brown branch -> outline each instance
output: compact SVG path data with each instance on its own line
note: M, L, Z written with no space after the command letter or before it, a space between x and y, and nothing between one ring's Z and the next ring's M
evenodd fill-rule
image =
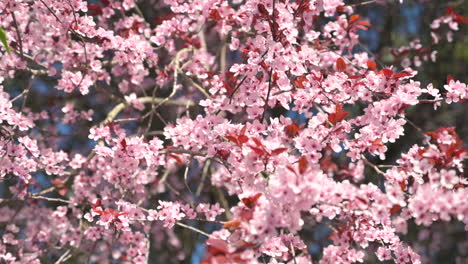
M14 11L11 11L11 15L12 15L13 22L16 32L16 33L18 40L20 50L20 54L23 60L24 58L23 44L20 32L16 18Z

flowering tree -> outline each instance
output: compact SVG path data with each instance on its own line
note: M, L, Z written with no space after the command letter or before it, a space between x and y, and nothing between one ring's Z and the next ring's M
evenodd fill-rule
M0 263L185 263L201 247L203 263L345 263L392 260L398 263L426 263L440 245L422 242L429 237L440 237L448 232L441 223L462 235L459 252L466 254L468 219L468 181L463 169L466 151L455 127L449 126L425 132L407 118L407 111L421 104L432 104L435 114L441 105L461 103L468 98L467 85L450 76L442 88L416 79L425 62L436 61L436 48L455 39L456 32L467 20L452 6L438 13L430 26L432 40L427 43L416 40L409 45L391 50L398 64L385 66L376 55L362 50L359 33L373 27L368 20L356 13L355 9L378 1L304 0L178 0L146 1L153 9L151 18L132 0L117 1L49 0L2 0L0 4L0 179L1 183L0 218ZM399 140L410 126L416 127L409 149L398 148ZM387 151L396 146L399 153L396 160L385 164ZM318 253L310 246L314 240L319 242ZM396 5L398 1L379 1L384 5ZM300 114L302 121L287 113Z

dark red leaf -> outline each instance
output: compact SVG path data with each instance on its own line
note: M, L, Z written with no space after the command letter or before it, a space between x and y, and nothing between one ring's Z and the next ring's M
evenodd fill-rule
M266 8L263 4L258 4L257 7L259 12L262 16L267 17L269 16L268 10Z
M239 144L237 137L232 135L228 135L224 137L226 138L226 139L233 142L233 143L238 144Z
M102 205L102 203L100 199L99 198L96 202L91 204L91 207L94 209Z
M274 149L271 153L272 156L275 156L280 154L288 150L288 148L276 148L278 149Z
M266 153L264 150L254 146L250 145L248 146L256 153L261 156L265 155Z
M233 220L226 222L223 224L223 228L230 229L234 229L240 226L241 222L242 221L236 220Z
M390 214L393 215L397 213L401 210L402 207L399 205L394 205L390 210Z
M404 182L401 182L400 185L401 190L404 191L406 190L407 186L408 185Z
M365 75L360 74L358 75L349 76L349 79L357 79L365 77Z
M328 116L328 120L333 124L335 124L345 119L350 113L348 112L343 111L343 107L342 104L337 104L336 106L335 113L329 114Z
M447 75L446 80L448 85L451 81L455 80L454 79L452 75Z
M451 15L453 12L454 6L450 6L446 8L448 9L445 10L445 14L447 15Z
M303 89L304 87L304 82L307 81L306 75L302 75L302 76L297 77L295 81L296 87L296 88Z
M88 9L88 13L92 16L96 16L101 15L103 14L102 7L98 5L94 4L89 4L87 5Z
M295 122L287 126L285 126L284 131L285 133L288 137L293 138L299 135L300 129L300 128L297 124L297 122Z
M336 67L338 71L342 72L346 71L346 67L347 67L346 63L343 58L338 58L336 62Z
M127 150L127 147L126 140L127 139L123 138L120 143L124 152L128 151Z
M365 82L358 82L354 84L353 87L360 86L360 85L365 86Z
M338 6L336 9L336 12L342 13L346 11L345 6L344 5L340 5L342 6Z
M237 139L240 145L242 145L242 144L247 142L249 139L248 137L244 135L241 135L237 137Z
M217 150L217 154L219 155L225 160L229 157L230 153L228 150Z
M305 156L301 156L300 160L299 158L298 166L299 172L300 174L304 174L307 170L309 165L308 162L307 158Z
M286 168L295 174L297 174L294 168L290 166L287 166Z
M241 200L243 204L244 203L245 206L251 209L256 205L257 200L261 197L262 193L258 193L254 195L246 198L242 198Z
M246 129L247 129L247 125L244 125L241 130L240 133L240 135L245 135Z
M210 19L216 21L220 21L222 18L218 10L216 9L212 9L209 15L209 17Z
M260 140L256 138L252 138L252 139L258 147L260 147L264 148L264 147Z

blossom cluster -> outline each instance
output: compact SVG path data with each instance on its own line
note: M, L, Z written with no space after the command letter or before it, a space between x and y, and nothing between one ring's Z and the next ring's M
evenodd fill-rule
M414 66L418 67L436 54L437 50L425 47L417 40L392 52L402 65L382 65L374 55L356 50L360 45L359 32L373 27L368 20L357 13L358 4L348 4L341 0L237 0L149 1L156 11L153 16L139 7L146 1L23 0L0 1L0 30L5 33L0 48L0 214L0 263L65 263L69 260L93 263L148 263L152 257L173 262L187 261L190 248L204 248L203 263L310 263L348 263L391 260L397 263L423 263L428 254L423 245L407 239L412 229L418 230L420 238L441 235L434 227L448 222L457 232L468 229L468 181L464 167L468 154L460 131L451 125L424 132L408 118L408 112L422 104L431 103L435 110L443 105L459 105L468 99L468 85L450 76L442 87L421 81ZM440 38L436 31L444 24L449 26L448 41L467 20L452 7L430 24L434 45ZM393 151L407 137L414 139L408 149L398 148L398 154L389 165ZM408 126L415 127L422 141L408 133ZM313 247L312 240L321 240L319 251ZM468 246L460 242L461 252Z

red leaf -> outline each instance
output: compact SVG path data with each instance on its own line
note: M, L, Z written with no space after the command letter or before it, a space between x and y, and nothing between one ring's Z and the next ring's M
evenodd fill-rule
M264 148L264 147L260 140L256 138L252 138L252 139L258 147L260 147Z
M223 226L223 228L230 229L234 229L240 226L241 222L242 221L236 220L230 220L232 221L225 222Z
M302 76L297 77L295 81L296 87L300 89L303 89L304 87L304 82L307 81L306 75L302 75Z
M457 15L452 19L456 22L461 24L461 23L465 24L468 23L468 18L465 17L460 15Z
M236 137L232 135L229 135L225 136L226 139L233 142L233 143L238 144L239 144L237 137Z
M170 12L171 13L166 13L163 15L158 16L153 19L154 23L157 25L159 25L163 23L164 21L172 19L172 18L176 16L175 15L174 13Z
M370 60L367 61L367 66L369 70L373 70L372 71L376 69L377 66L375 62Z
M356 79L365 77L365 75L362 75L361 74L357 75L349 76L349 79Z
M103 14L102 7L98 5L94 4L89 4L87 5L89 14L92 16L102 15Z
M345 119L350 113L348 112L343 111L343 107L342 104L337 104L336 107L335 113L329 114L328 116L328 120L333 124L335 124Z
M382 73L384 74L386 78L388 78L393 77L391 76L395 73L390 69L384 68L386 69L382 69Z
M245 144L249 139L248 137L244 135L241 135L237 137L238 142L241 146L244 142Z
M369 22L365 21L358 21L357 24L360 25L367 27L371 27L372 26Z
M247 125L244 125L241 130L240 133L240 135L245 135L246 129L247 129Z
M356 28L367 31L368 29L369 28L361 25L356 25L355 28Z
M372 146L375 147L380 147L384 144L382 144L382 140L381 138L377 138L372 142Z
M401 182L400 185L401 190L404 191L406 190L407 186L408 185L404 182Z
M353 87L353 88L357 86L361 86L359 85L365 86L365 83L363 82L358 82L354 84Z
M333 161L331 157L329 156L327 156L320 161L320 166L322 170L323 171L328 173L332 172L333 173L338 171L338 166Z
M299 172L300 174L304 174L307 170L309 165L308 162L307 158L305 156L301 156L301 158L299 160L298 166Z
M292 172L297 175L297 174L294 168L290 166L285 167Z
M128 151L127 150L126 148L127 148L126 140L127 139L123 138L120 143L124 152Z
M245 206L251 209L256 205L256 203L260 197L261 197L262 193L258 193L254 195L246 198L242 198L241 200L243 204L244 203Z
M339 5L336 9L336 12L338 12L342 13L346 11L345 6L341 5L340 7Z
M217 150L217 154L219 155L225 160L229 157L230 153L228 150Z
M211 20L218 21L222 19L222 18L218 10L217 9L213 9L213 11L212 9L209 15L209 17Z
M401 210L402 207L399 205L394 205L390 210L390 214L393 215L397 213Z
M359 14L355 14L351 16L349 20L349 24L351 24L357 21L360 17L360 16Z
M272 156L275 156L280 154L288 150L288 148L276 148L278 149L274 149L271 153Z
M448 85L451 81L455 80L454 79L452 75L447 75L446 80Z
M412 74L406 71L403 71L401 72L394 75L393 74L393 78L397 78L396 79L405 77L412 76Z
M170 157L176 160L176 161L179 165L183 165L184 164L181 159L181 158L176 155L172 154L169 154Z
M355 198L364 204L366 204L367 206L368 202L368 201L360 197L357 197Z
M92 202L91 207L94 209L102 205L101 199L100 201L99 199L95 202L97 203L93 203Z
M300 129L300 128L297 124L297 122L295 122L285 127L284 130L285 133L288 137L293 138L299 135Z
M338 58L336 62L336 67L339 72L343 72L346 71L346 67L347 67L346 63L343 58Z
M265 155L266 153L264 150L251 145L248 146L256 153L261 156Z
M269 15L268 11L263 4L258 4L257 7L260 14L265 17L268 17Z
M446 15L451 15L453 12L454 6L451 6L447 7L447 8L445 12Z
M115 124L111 121L107 124L108 126L111 131L112 132L113 132L115 128Z
M116 212L116 214L115 212L113 216L116 218L120 216L126 215L129 213L124 212L120 213Z

